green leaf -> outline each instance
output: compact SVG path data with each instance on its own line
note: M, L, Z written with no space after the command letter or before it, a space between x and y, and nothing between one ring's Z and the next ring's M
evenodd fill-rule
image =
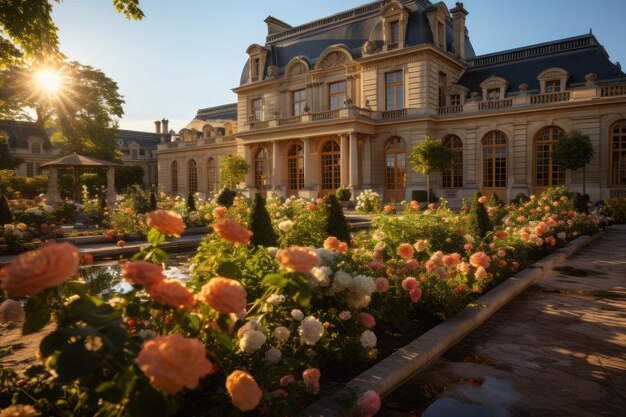
M133 415L140 417L167 417L169 414L168 406L163 395L150 386L148 383L144 383L140 388L133 404L134 411Z
M224 347L230 351L234 351L234 342L233 338L231 338L229 334L224 332L217 332L213 331L210 335Z
M120 326L112 326L102 333L103 339L107 346L108 346L113 350L117 352L121 352L129 338L128 334L126 330Z
M242 274L238 266L232 262L222 262L218 267L216 271L217 274L223 277L230 278L237 278Z
M284 274L278 273L272 273L274 274L269 274L265 276L261 282L262 285L274 288L281 289L287 285L288 281Z
M40 294L29 299L25 307L26 313L26 318L22 330L22 335L28 335L37 332L50 322L51 318L51 311L47 302L47 296Z
M68 382L86 375L95 369L98 363L96 354L87 350L82 342L83 341L67 345L61 352L58 358L56 369L59 381L63 383Z
M114 381L108 381L101 384L96 387L95 391L99 396L102 400L107 401L113 403L118 403L122 401L123 397L121 390L117 386Z
M164 234L153 228L148 232L147 239L147 241L154 247L155 247L162 243L166 240L166 236Z
M64 346L67 341L68 337L64 335L59 331L55 331L46 336L41 342L39 348L41 354L43 358L46 358L53 354L55 351L59 350Z
M65 283L65 287L69 289L73 293L82 297L84 297L88 296L89 292L89 287L87 283L81 281L73 280Z

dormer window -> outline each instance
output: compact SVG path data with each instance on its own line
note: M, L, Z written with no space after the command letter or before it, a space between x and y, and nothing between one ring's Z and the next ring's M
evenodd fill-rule
M383 51L389 51L402 48L405 46L405 41L406 29L408 21L408 10L398 1L392 1L381 10L381 15L383 23L383 34L384 40Z
M506 90L509 85L508 81L500 77L495 76L491 76L481 83L480 86L482 90L483 101L490 101L504 99L506 95Z
M453 94L451 95L450 96L450 105L453 106L457 106L461 104L460 94Z
M254 58L252 61L252 81L254 82L259 81L260 73L260 58Z
M551 81L546 81L546 93L553 93L561 91L560 84L561 84L560 80L549 80Z
M31 148L31 153L34 154L40 154L41 152L41 147L40 143L32 143Z
M487 92L486 99L487 101L498 100L501 98L500 93L500 89L498 88L491 88L493 89L488 89Z
M261 46L257 44L253 44L246 51L250 57L248 63L248 76L249 82L256 82L264 80L264 70L267 57L268 53L268 50Z
M131 159L136 159L134 160L138 159L138 150L136 149L131 149Z
M540 94L550 93L554 93L561 92L566 90L567 81L570 75L566 70L560 68L555 67L549 68L541 72L537 77L540 83Z

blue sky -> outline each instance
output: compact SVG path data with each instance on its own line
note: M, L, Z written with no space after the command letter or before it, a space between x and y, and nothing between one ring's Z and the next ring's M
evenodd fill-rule
M165 117L170 119L170 127L179 131L195 114L197 109L236 101L230 88L236 87L247 56L245 51L251 43L263 44L266 33L265 17L271 15L294 26L367 3L363 0L265 0L212 1L208 0L139 0L146 17L141 22L128 21L114 11L110 0L65 0L54 7L53 18L60 30L61 49L69 58L100 69L116 81L125 100L125 115L119 126L123 128L153 131L153 121ZM466 0L463 5L468 11L467 24L471 41L478 55L588 33L590 28L608 52L612 61L620 61L626 69L626 0ZM454 1L446 1L448 8L454 7Z

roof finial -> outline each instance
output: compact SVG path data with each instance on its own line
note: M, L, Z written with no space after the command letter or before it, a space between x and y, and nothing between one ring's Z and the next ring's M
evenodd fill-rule
M590 35L593 34L591 26L589 32Z

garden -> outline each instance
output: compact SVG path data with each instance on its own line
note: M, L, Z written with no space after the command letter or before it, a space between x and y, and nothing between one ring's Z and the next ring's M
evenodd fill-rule
M0 407L12 406L26 415L164 416L293 415L324 395L329 395L353 376L456 312L513 274L577 237L596 233L608 220L561 187L507 204L479 194L459 211L450 210L444 200L424 206L414 200L396 207L383 206L372 191L357 200L375 213L370 229L350 235L339 201L334 196L316 200L255 197L251 202L229 191L210 201L145 195L141 203L127 197L113 210L101 209L106 233L140 234L150 243L130 260L121 262L121 278L128 283L124 290L103 292L89 281L77 279L81 259L76 248L68 243L50 243L16 257L1 273L0 286L7 297L0 306L0 321L18 323L24 335L45 332L37 353L40 361L24 370L0 369ZM162 266L169 256L161 246L167 237L179 237L187 227L201 225L210 227L191 262L188 280L170 279ZM373 416L381 406L378 393L343 392L339 402L359 416Z

